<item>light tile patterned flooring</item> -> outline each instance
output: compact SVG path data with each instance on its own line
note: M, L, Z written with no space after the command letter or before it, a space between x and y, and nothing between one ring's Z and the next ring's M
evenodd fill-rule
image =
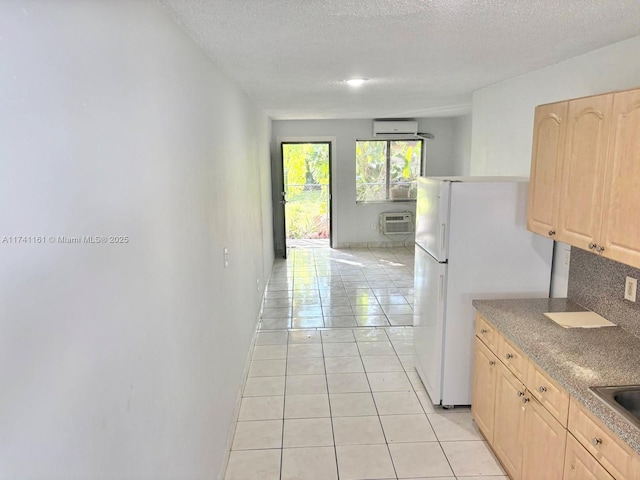
M291 250L288 260L277 260L267 288L261 321L244 390L225 480L287 480L460 479L507 480L506 476L478 432L468 409L445 410L432 405L412 364L412 315L413 293L413 252L408 248L391 249L333 250L325 248Z

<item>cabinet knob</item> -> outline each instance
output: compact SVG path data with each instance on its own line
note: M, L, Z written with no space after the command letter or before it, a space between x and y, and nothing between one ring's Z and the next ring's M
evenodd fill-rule
M602 440L600 438L594 437L591 441L594 446L598 446L598 445L602 444Z
M531 400L527 397L523 397L522 399L522 403L525 404L529 402Z
M556 231L554 230L550 230L548 233L549 236L554 236L556 233Z
M605 250L605 247L599 246L596 249L596 251L600 253L601 252Z
M595 243L591 243L588 245L589 249L593 249L596 248L597 245Z
M483 328L483 329L480 330L481 335L482 334L484 334L488 333L488 330Z
M489 363L490 366L494 366L496 362L492 360L490 360Z
M524 396L525 392L524 394L524 391L519 391L518 390L517 395L520 397Z
M513 354L509 353L508 353L505 355L506 359L511 359L513 358Z
M543 386L540 386L539 389L538 389L540 393L545 393L547 390L547 388Z

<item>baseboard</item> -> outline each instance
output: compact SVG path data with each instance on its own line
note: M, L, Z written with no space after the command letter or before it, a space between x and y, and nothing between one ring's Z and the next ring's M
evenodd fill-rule
M339 249L344 248L389 248L412 247L415 241L411 240L410 241L378 242L338 242L335 248Z

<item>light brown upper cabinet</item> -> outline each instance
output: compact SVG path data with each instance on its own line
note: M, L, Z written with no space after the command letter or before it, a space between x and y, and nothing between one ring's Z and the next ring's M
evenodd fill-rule
M606 160L611 118L613 94L570 100L568 108L568 119L561 182L561 194L558 226L556 239L584 249L594 249L599 245L598 240L600 229Z
M571 100L537 107L535 117L528 217L528 228L532 231L621 262L636 267L640 266L640 190L637 186L640 182L640 89Z
M604 200L602 210L602 230L598 245L604 248L603 255L614 260L640 268L640 90L633 90L614 94L614 100L605 181Z
M532 158L531 179L529 186L528 213L528 227L530 231L555 238L557 230L557 220L560 180L562 169L562 160L564 149L568 101L538 106L535 111Z

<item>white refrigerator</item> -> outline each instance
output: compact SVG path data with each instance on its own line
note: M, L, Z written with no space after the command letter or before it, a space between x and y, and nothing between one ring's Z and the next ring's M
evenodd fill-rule
M445 406L471 405L474 325L475 318L472 300L498 298L544 298L549 296L552 263L553 241L526 230L526 218L528 179L517 177L421 177L418 181L416 215L414 333L414 363L433 403Z

